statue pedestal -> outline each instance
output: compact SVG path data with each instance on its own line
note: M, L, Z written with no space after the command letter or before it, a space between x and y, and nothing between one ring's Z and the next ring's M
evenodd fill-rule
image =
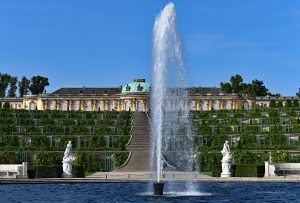
M231 165L231 158L227 158L227 159L224 157L221 162L222 162L222 170L221 177L228 178L226 177L231 177L231 171L230 173Z
M72 172L72 161L74 160L70 159L66 159L68 160L64 160L62 161L63 165L63 172L62 177L65 178L71 178L73 177Z

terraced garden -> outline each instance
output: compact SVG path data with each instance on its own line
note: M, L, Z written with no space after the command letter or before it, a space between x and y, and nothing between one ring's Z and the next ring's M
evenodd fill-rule
M267 159L274 163L287 162L300 162L300 144L299 140L300 132L300 108L270 108L268 109L242 110L232 110L192 112L191 117L193 121L196 135L195 139L195 143L199 150L198 161L200 164L200 170L205 171L212 171L214 167L220 165L221 156L220 151L223 147L224 140L229 140L233 154L233 160L236 165L246 164L259 165L263 164Z
M108 171L120 166L127 157L129 153L125 151L125 146L128 142L130 138L131 123L132 115L130 112L77 112L53 111L38 111L16 110L9 109L7 110L1 109L0 114L0 163L18 163L24 161L28 161L30 165L61 165L61 162L64 150L68 141L71 139L76 158L75 164L86 170L84 171L92 172L101 170Z

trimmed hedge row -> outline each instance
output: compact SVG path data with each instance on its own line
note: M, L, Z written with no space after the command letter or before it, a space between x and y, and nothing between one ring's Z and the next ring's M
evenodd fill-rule
M29 165L28 168L28 177L31 178L61 178L63 172L62 165ZM84 178L85 176L85 172L83 167L82 166L78 166L74 165L72 167L73 178Z
M231 168L232 176L235 177L264 177L265 169L264 165L232 165ZM212 168L212 177L220 177L222 172L222 168L220 163L219 165L214 165Z
M233 165L232 168L233 173L233 177L264 177L265 170L265 166L263 165Z

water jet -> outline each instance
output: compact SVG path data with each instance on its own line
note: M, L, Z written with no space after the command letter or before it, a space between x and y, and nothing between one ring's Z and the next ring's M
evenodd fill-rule
M194 153L195 155L194 144L194 137L191 128L189 117L190 106L188 98L187 70L184 65L183 54L181 40L176 28L176 15L174 3L168 3L156 18L153 29L153 41L152 56L153 60L152 73L152 81L150 103L151 101L151 137L152 141L151 150L151 161L152 169L156 171L156 179L154 183L154 194L163 194L163 186L161 173L164 167L164 164L173 170L177 170L189 172L193 172ZM193 189L192 183L189 181L187 187L189 191Z

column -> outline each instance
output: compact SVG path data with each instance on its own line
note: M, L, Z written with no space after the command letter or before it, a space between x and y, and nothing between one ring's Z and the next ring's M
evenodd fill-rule
M211 100L207 100L207 110L211 110L211 105L212 101Z

